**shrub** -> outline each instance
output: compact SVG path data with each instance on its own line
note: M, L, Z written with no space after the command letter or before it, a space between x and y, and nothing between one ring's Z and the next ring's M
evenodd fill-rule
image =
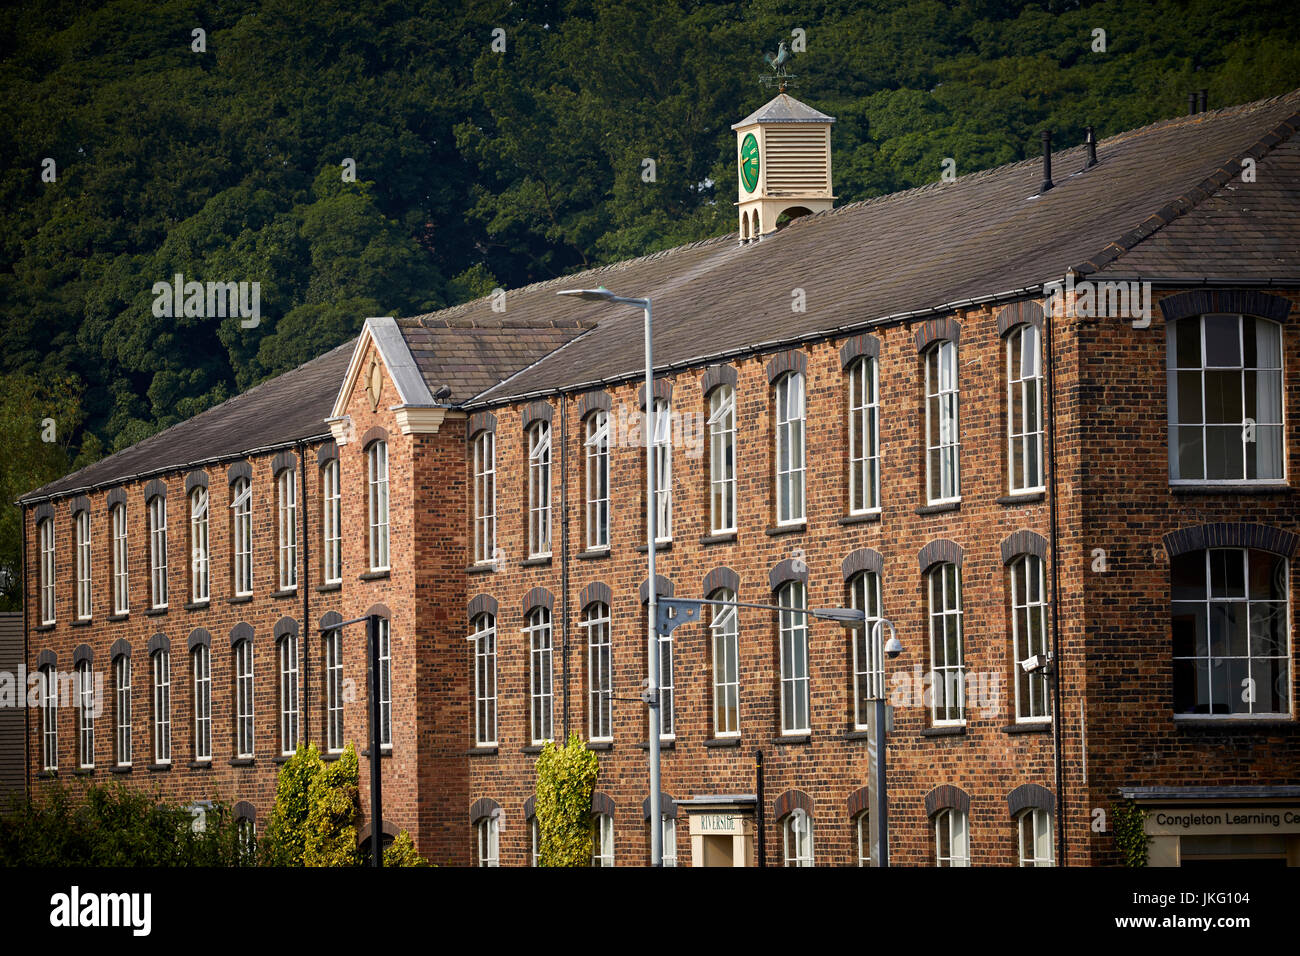
M417 853L412 838L406 830L402 830L389 846L383 849L383 867L429 867L431 864Z
M566 746L558 749L553 742L547 742L536 763L537 777L535 810L539 831L539 866L590 866L592 833L591 809L594 786L598 773L598 760L577 734L571 734Z

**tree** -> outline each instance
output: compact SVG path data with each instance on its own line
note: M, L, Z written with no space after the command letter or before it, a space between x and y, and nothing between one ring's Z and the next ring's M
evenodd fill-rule
M336 760L326 763L313 743L300 744L294 754L282 766L278 774L276 799L265 835L258 846L263 865L282 866L350 866L361 862L356 847L355 823L358 811L358 758L350 743Z

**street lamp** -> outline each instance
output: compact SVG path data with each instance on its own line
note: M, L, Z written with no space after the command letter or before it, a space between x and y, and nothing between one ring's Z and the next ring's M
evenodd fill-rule
M647 487L646 501L648 572L648 675L645 698L649 708L649 739L648 746L651 784L649 796L651 821L651 860L653 866L662 866L662 815L660 795L660 757L659 664L656 631L657 603L656 580L656 514L653 409L654 405L652 330L652 308L650 299L619 296L602 287L595 289L563 290L560 295L643 308L644 316L645 389L645 432Z

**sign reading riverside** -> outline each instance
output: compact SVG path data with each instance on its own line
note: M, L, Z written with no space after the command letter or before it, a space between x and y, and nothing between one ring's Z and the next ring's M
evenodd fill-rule
M1261 809L1239 808L1216 808L1181 811L1151 810L1147 813L1146 832L1150 835L1170 835L1200 832L1222 832L1225 828L1244 833L1291 832L1300 833L1300 808L1271 808Z

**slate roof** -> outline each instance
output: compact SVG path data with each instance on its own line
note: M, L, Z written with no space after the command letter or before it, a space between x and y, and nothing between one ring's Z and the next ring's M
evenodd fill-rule
M834 123L834 118L815 109L784 93L780 94L740 122L732 125L732 130L756 123Z

